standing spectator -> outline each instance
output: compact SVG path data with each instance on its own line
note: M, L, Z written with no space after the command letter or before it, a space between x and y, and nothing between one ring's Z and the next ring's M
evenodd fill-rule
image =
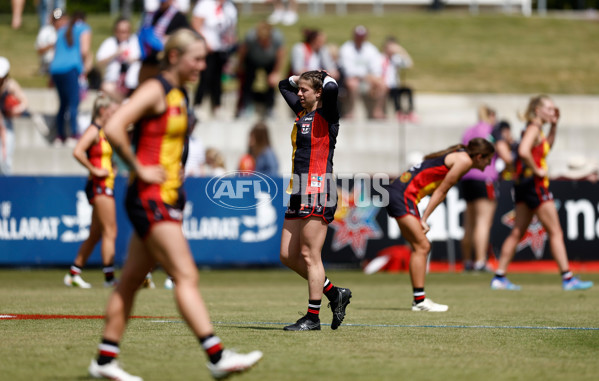
M120 102L125 98L136 88L138 83L139 71L141 64L140 59L141 53L137 36L131 34L131 23L128 19L120 18L115 22L113 29L113 35L105 40L100 46L96 54L97 64L104 68L104 77L100 89L117 101Z
M414 111L413 92L411 88L400 81L400 70L413 67L413 62L411 57L407 51L398 43L394 37L390 36L385 41L383 48L383 59L382 59L384 83L388 90L389 96L393 102L396 114L400 121L406 121L414 122L417 120ZM407 99L407 106L403 102L404 94Z
M39 73L43 75L49 75L49 68L50 64L54 58L55 52L55 46L57 39L57 31L64 26L67 20L63 13L62 9L56 8L50 16L50 23L40 28L36 38L35 47L40 60L40 66Z
M298 75L304 72L314 70L326 70L332 78L338 79L339 75L336 64L332 57L326 44L326 35L322 30L305 28L303 32L304 36L303 42L298 42L292 47L291 54L291 61L290 63L292 75Z
M145 10L139 35L139 42L141 50L142 64L140 70L138 83L141 83L147 79L153 77L158 74L160 70L158 57L158 53L163 51L165 42L169 36L177 30L183 28L190 28L186 16L177 9L172 0L155 0L153 5L151 1L146 0L144 3Z
M338 63L341 69L344 80L344 86L347 92L347 99L343 102L346 106L344 111L347 118L353 118L358 97L365 95L369 105L367 108L369 118L380 119L385 118L383 109L386 95L385 85L382 79L382 72L381 55L378 49L371 43L367 39L368 32L365 26L359 25L353 29L353 39L345 42L340 49Z
M555 140L558 122L560 114L552 99L545 95L540 95L531 98L523 118L526 123L518 149L518 157L516 161L516 171L517 177L514 183L515 213L515 221L511 232L502 245L499 264L491 283L491 288L495 290L520 290L520 286L511 283L506 276L508 266L515 254L517 246L527 230L532 218L536 215L547 233L551 252L559 268L562 280L562 289L567 290L579 290L590 289L594 282L581 280L570 271L568 258L561 227L553 196L549 189L548 168L546 162L546 157ZM545 124L550 124L549 132L546 137L542 129Z
M259 122L251 129L249 137L249 150L251 155L254 159L255 164L254 171L259 172L272 177L278 175L278 161L276 155L271 147L268 128L264 122Z
M231 0L199 0L193 10L192 26L206 41L208 49L208 54L206 58L206 67L201 73L194 101L195 106L201 104L205 93L209 93L211 104L212 114L216 114L221 105L223 69L227 63L230 54L234 51L237 41L237 9Z
M24 8L25 4L25 0L11 0L12 17L11 22L11 26L14 30L19 29L22 23L22 15Z
M333 158L339 127L339 114L337 106L338 85L335 80L323 71L310 71L281 80L278 87L285 100L296 116L291 138L293 147L292 160L293 173L287 192L290 196L285 216L281 238L280 261L307 281L309 294L307 313L294 324L284 327L286 331L321 330L319 315L323 293L327 298L334 317L330 326L335 331L343 321L353 293L347 288L335 287L326 276L322 258L322 249L329 224L333 221L337 203L331 196L336 191L333 173Z
M48 25L51 21L50 17L54 10L58 9L62 9L62 10L66 9L66 0L34 0L37 4L37 12L39 20L40 29Z
M284 25L289 26L295 24L298 20L298 8L296 0L285 0L287 7L284 3L283 4L284 0L270 0L273 4L274 9L272 14L268 18L268 23L272 24L276 24L281 23Z
M49 70L59 96L60 104L56 119L56 126L57 132L55 144L63 144L68 136L74 136L78 136L77 116L80 99L80 92L79 77L86 74L91 68L92 58L90 50L92 34L91 29L85 22L85 14L81 12L74 12L67 24L58 30L57 41L55 47L55 55ZM65 124L68 120L70 128L70 135L65 131Z
M495 151L493 145L488 141L482 138L475 138L470 141L467 146L460 144L449 147L442 151L428 154L421 163L413 166L390 184L387 188L389 192L389 203L386 208L389 215L396 219L402 235L409 243L412 248L409 266L413 293L412 311L443 312L448 311L448 306L436 303L426 297L425 286L427 259L432 245L425 235L430 229L427 220L435 209L445 198L450 188L455 185L464 174L473 167L483 171L490 162ZM431 196L429 202L421 217L418 207L419 201L427 195Z
M238 77L240 81L240 94L237 107L236 116L240 117L250 104L262 104L266 107L265 115L270 115L274 104L274 96L275 88L281 77L281 70L285 55L284 40L282 33L262 20L257 26L249 31L239 49L238 58Z
M116 380L141 381L141 377L133 376L123 370L116 359L119 353L119 344L123 337L134 303L135 296L146 275L158 263L173 277L175 301L182 316L209 360L207 365L213 377L218 379L247 370L260 360L262 352L258 351L242 354L224 348L219 336L215 336L209 313L198 288L198 271L181 226L185 199L183 191L182 158L189 125L187 97L184 87L187 82L197 81L199 72L205 64L206 48L201 38L189 30L179 30L167 40L160 75L143 82L127 103L120 107L106 125L105 132L115 150L132 169L133 174L127 191L126 210L134 229L130 242L128 256L122 271L121 277L107 304L104 330L97 357L91 361L88 371L92 377ZM138 140L137 149L134 153L126 129L134 123Z
M83 268L97 243L101 240L101 253L105 280L104 287L110 287L115 285L114 270L115 242L117 234L116 211L114 196L114 180L115 174L112 164L112 148L108 142L102 128L118 106L106 95L101 95L95 100L92 115L92 123L83 134L73 151L73 156L90 172L85 189L87 198L93 208L89 236L81 245L68 273L64 277L64 284L68 287L92 288L91 284L82 279L81 274Z
M48 130L42 117L38 114L32 114L27 111L28 105L28 101L19 83L9 75L10 67L10 62L4 57L0 57L0 123L2 132L0 135L1 144L0 155L0 175L11 175L13 166L13 157L15 141L13 118L21 116L30 116L36 126L42 134L47 134Z

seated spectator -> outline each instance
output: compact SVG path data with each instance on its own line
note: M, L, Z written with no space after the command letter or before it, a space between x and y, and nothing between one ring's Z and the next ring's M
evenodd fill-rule
M62 9L58 8L51 13L49 23L41 27L36 38L35 47L40 60L40 64L39 73L43 75L49 75L49 66L54 58L55 50L55 46L57 39L57 30L64 26L66 21Z
M411 57L405 49L397 42L395 38L390 36L386 38L383 48L382 68L385 85L388 90L389 96L393 102L396 114L400 121L405 121L416 122L417 119L414 113L413 92L411 88L400 81L400 69L410 68L414 65ZM407 99L407 107L404 100L404 94Z
M339 73L335 62L332 57L326 44L326 37L325 33L317 29L311 29L307 28L303 30L304 38L303 42L299 42L294 45L291 50L290 75L299 75L307 71L318 70L326 70L332 78L339 79Z
M595 160L579 155L575 155L568 159L567 162L566 168L558 171L554 179L559 180L590 181L594 183L599 181L599 163Z
M140 59L141 54L137 36L131 34L131 24L129 20L120 17L114 24L112 36L103 41L96 54L96 60L98 65L104 69L104 75L100 89L116 101L120 102L125 98L137 87L139 72L141 64Z
M259 172L271 177L278 176L279 171L277 158L271 146L269 137L268 128L263 122L259 122L251 129L249 137L249 151L254 160L255 165L254 167L254 171Z
M217 149L213 147L208 147L205 152L205 176L220 176L225 174L226 170L224 157L222 153Z
M286 0L287 6L283 5L283 0L267 0L273 3L273 12L268 18L268 23L272 24L272 25L280 23L284 25L289 26L295 24L298 20L298 6L296 0Z
M382 72L381 55L377 48L371 43L367 39L368 32L365 26L359 25L354 28L353 33L353 39L346 42L341 46L339 53L339 64L344 79L343 86L347 92L346 99L341 101L344 105L344 113L346 118L353 118L357 99L361 96L365 96L368 118L381 119L385 117L383 109L386 95L385 86L382 79Z
M272 27L264 21L260 21L257 26L249 31L239 48L238 57L238 76L240 83L240 91L236 113L236 117L240 117L247 110L249 106L262 105L266 110L259 115L270 115L273 107L275 90L282 76L281 70L285 54L283 34L277 29Z

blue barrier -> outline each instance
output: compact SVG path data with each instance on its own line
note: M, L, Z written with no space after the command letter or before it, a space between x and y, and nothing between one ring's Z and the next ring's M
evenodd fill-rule
M187 203L184 212L183 230L198 265L216 266L279 265L279 249L284 210L283 179L275 180L253 177L223 178L217 183L206 178L191 178L186 180ZM0 177L0 266L47 266L71 264L81 243L88 236L92 209L88 203L84 191L86 177ZM122 264L126 256L128 240L133 230L123 207L127 178L117 177L115 187L115 200L117 204L118 237L116 243L115 264ZM99 244L87 263L90 265L100 265ZM213 193L207 194L209 187Z

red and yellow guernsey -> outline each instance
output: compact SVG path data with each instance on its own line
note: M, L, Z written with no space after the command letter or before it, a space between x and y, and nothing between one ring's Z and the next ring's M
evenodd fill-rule
M144 118L136 127L135 135L137 160L143 165L159 165L166 171L167 179L163 184L150 184L144 183L134 177L139 198L143 200L161 200L164 204L176 205L180 198L182 183L180 172L182 168L182 157L186 140L188 126L187 99L184 90L171 86L163 77L156 77L165 88L166 100L166 109L164 113L152 117Z
M403 194L405 200L412 200L416 205L424 197L433 193L445 177L449 170L445 163L446 155L423 161L423 162L412 167L401 175L394 183L398 182L404 190Z
M532 147L532 156L533 160L538 167L547 171L546 155L547 156L551 148L542 130L540 131L541 141L536 145ZM541 185L547 189L549 186L549 179L547 175L541 178L534 175L532 168L528 167L520 157L518 157L516 163L517 184L521 180L533 178L534 177L535 184Z
M108 170L110 174L104 178L100 178L90 175L89 179L94 181L94 184L100 185L104 188L114 189L114 179L115 177L112 165L112 157L113 151L111 146L108 141L102 128L95 124L91 124L99 130L98 134L99 138L98 142L94 144L86 151L87 157L91 164L95 167Z

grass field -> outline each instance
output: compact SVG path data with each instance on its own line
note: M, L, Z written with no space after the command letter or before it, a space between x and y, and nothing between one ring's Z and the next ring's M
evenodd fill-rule
M265 358L251 372L235 378L247 380L495 380L596 380L599 373L599 287L583 292L563 292L556 274L514 274L511 280L524 286L521 292L490 291L490 275L429 274L427 288L428 294L432 299L451 305L448 313L418 313L410 311L411 292L408 274L378 274L366 276L356 271L332 271L327 274L335 284L351 288L354 295L344 324L336 331L329 330L330 310L323 308L322 321L327 323L320 332L283 332L283 325L294 321L305 312L307 295L305 283L288 270L248 270L244 271L201 271L201 288L217 332L227 346L244 351L262 349ZM4 380L86 380L86 368L96 351L103 324L102 320L53 319L49 320L0 320L0 378ZM133 319L121 346L121 358L127 370L147 380L209 380L204 356L194 338L176 312L171 292L158 287L154 290L140 290L134 314L162 318ZM0 314L102 315L109 290L102 288L101 271L87 270L83 275L96 287L90 290L68 289L62 285L63 270L42 270L34 271L0 270ZM599 274L583 274L583 278L599 282ZM154 277L159 287L164 279L163 273L157 272Z
M386 35L395 35L407 49L415 61L415 67L403 73L404 79L418 91L425 92L485 93L533 93L544 92L554 94L599 94L599 71L595 69L599 58L597 46L599 31L596 20L556 16L524 18L518 14L484 13L474 16L467 12L387 11L383 16L375 16L368 10L341 16L333 14L321 15L302 14L298 25L280 28L285 35L288 49L301 38L302 27L318 27L329 35L329 42L339 45L351 37L351 27L364 23L370 30L370 41L380 47ZM0 14L0 54L9 57L13 64L12 74L26 87L44 87L46 83L44 78L36 74L38 61L33 47L37 31L37 22L34 15L26 15L23 28L17 32L10 29L10 14ZM88 14L88 22L92 27L94 52L111 32L112 20L108 14ZM239 37L244 36L245 32L269 14L257 12L250 15L241 14L239 24Z

